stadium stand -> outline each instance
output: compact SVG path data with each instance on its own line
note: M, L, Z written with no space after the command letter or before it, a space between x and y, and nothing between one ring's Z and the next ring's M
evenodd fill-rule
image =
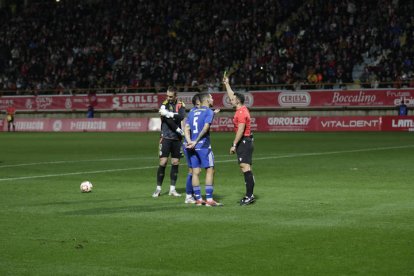
M12 9L5 7L0 10L0 88L1 94L72 93L78 89L98 89L102 92L148 91L150 87L157 91L174 82L183 91L208 89L218 91L224 67L234 71L232 81L235 86L259 89L286 89L339 88L346 86L369 88L388 87L414 87L413 66L414 4L410 1L386 0L375 1L335 0L328 1L318 0L265 0L193 1L187 0L167 1L101 0L97 1L28 1L28 5Z

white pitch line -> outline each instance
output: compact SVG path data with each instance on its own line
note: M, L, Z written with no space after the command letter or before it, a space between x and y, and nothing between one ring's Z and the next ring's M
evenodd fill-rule
M131 160L135 160L154 159L149 157L148 158L144 158L132 157L130 158L117 158L101 159L81 160L76 160L56 161L50 161L40 162L26 163L18 164L4 165L0 165L0 168L21 167L28 166L44 165L57 164L59 164L78 163L83 162L95 162L116 161Z
M295 154L279 156L274 156L262 157L254 158L253 161L258 160L277 159L284 158L301 157L312 156L329 155L347 153L363 152L378 151L382 150L399 149L410 148L414 147L414 145L405 145L407 146L402 146L384 147L365 149L361 149L342 151L323 152L319 153L307 153Z
M26 163L16 164L4 165L0 165L0 169L5 168L19 167L32 166L44 165L63 164L77 163L94 162L100 162L117 161L138 160L146 160L159 159L156 157L127 157L125 158L115 158L99 159L79 160L71 160L51 161L40 162ZM221 157L227 156L225 155L217 155Z
M382 147L377 148L361 149L341 151L337 151L314 153L306 153L286 155L272 156L254 158L254 161L259 160L279 159L286 158L302 157L311 156L318 156L339 154L360 152L379 151L384 150L397 149L410 148L414 147L414 145L408 145L404 146ZM0 182L7 181L22 180L43 178L56 177L75 175L88 174L108 173L115 172L136 170L153 169L158 168L158 166L148 166L144 167L136 167L117 169L100 170L92 171L74 172L70 173L54 174L43 175L33 176L29 176L9 178L1 178ZM221 163L236 162L235 158L234 159L226 160L215 161L215 163ZM53 161L48 163L54 163Z
M35 179L42 178L57 177L74 175L89 174L96 174L101 173L116 172L123 171L136 170L140 170L158 168L158 166L149 166L147 167L139 167L127 168L117 169L101 170L93 171L75 172L71 173L53 174L46 175L30 176L19 177L11 178L6 178L0 179L0 181L7 181L20 180Z

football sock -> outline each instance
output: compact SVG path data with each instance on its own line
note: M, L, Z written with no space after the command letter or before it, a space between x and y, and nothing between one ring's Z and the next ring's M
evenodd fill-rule
M210 185L206 184L205 187L206 196L206 200L212 200L213 198L213 189L214 191L213 185Z
M161 186L162 185L165 173L165 169L167 168L160 165L157 172L157 186Z
M251 197L253 195L254 185L254 177L252 172L250 171L246 171L245 173L244 171L244 175L246 186L246 196Z
M178 169L179 165L172 165L170 175L171 182L171 186L175 186L176 184L177 179L178 175Z
M195 186L193 187L194 193L196 200L200 200L202 199L201 195L201 191L200 186Z
M192 179L192 175L190 172L187 176L186 185L186 194L188 195L192 195L193 193Z

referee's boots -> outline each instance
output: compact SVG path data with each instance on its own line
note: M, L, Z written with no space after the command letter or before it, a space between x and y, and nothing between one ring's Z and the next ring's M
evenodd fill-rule
M243 197L240 201L240 204L241 206L253 204L255 202L255 198L253 194L252 196L248 197L248 196Z

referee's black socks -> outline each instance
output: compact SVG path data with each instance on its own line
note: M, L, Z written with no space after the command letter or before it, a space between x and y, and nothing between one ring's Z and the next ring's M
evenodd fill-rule
M244 177L246 185L246 196L251 197L253 195L254 185L254 177L252 172L251 171L247 171L245 172L244 173Z

